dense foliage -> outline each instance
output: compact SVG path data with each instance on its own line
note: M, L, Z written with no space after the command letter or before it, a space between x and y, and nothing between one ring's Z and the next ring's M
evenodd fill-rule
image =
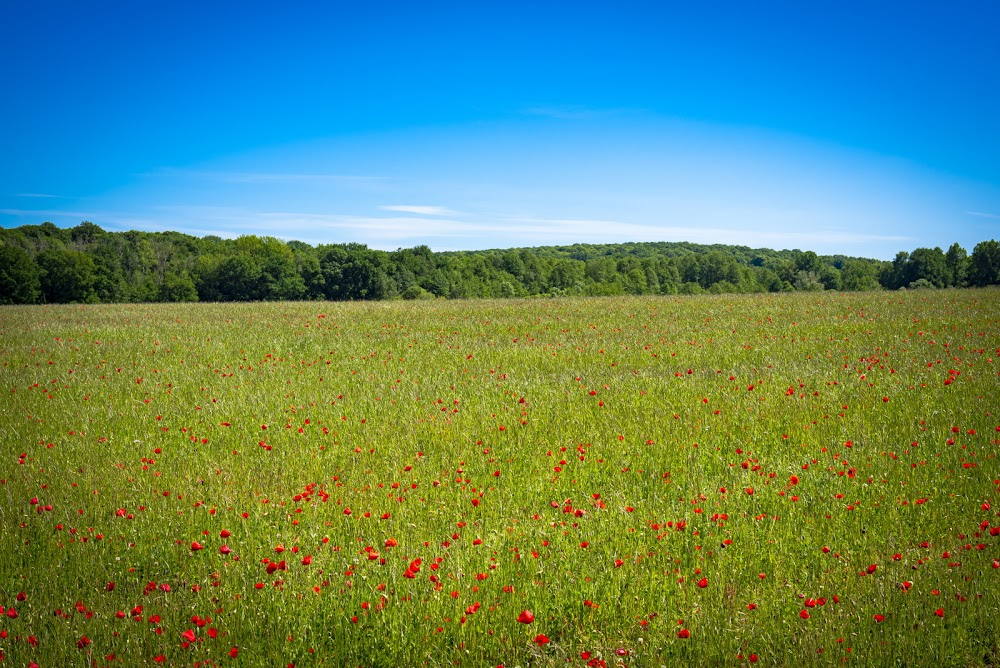
M759 249L737 246L667 242L600 244L434 253L426 245L387 253L361 244L310 244L248 235L231 241L214 236L199 238L175 232L108 232L88 221L67 230L49 223L0 230L0 303L116 303L205 301L350 300L517 297L544 295L619 295L780 292L784 291L857 290L982 286L1000 283L1000 244L993 240L977 244L971 256L956 243L947 250L923 248L899 253L891 263L839 255L821 257L812 251Z

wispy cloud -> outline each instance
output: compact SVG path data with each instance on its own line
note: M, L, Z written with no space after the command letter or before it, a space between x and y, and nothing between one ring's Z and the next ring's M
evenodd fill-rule
M64 196L52 194L38 193L19 193L15 195L18 197L31 198L49 198L60 199L64 198Z
M682 226L633 223L610 220L595 220L571 218L516 218L509 221L510 228L517 228L520 237L530 239L534 244L545 238L557 238L585 242L654 241L689 241L699 243L711 243L785 247L802 246L819 243L832 243L844 245L858 245L873 242L891 241L896 242L911 241L911 237L890 235L858 234L850 231L833 229L799 232L783 230L766 231L704 226Z
M68 218L78 218L81 220L88 220L94 217L99 217L100 213L93 211L63 210L59 209L27 209L5 208L0 210L0 214L15 216L32 216L45 217Z
M192 234L213 234L229 238L245 234L254 234L276 236L283 239L296 239L311 243L333 243L362 241L375 247L391 249L425 238L456 238L501 231L501 226L482 225L452 218L443 218L408 216L370 216L289 211L262 211L249 208L218 206L181 206L177 207L164 207L158 217L181 224L185 232Z
M230 183L244 183L248 184L271 183L337 183L354 184L377 183L389 181L392 177L358 174L313 173L273 172L235 171L220 171L168 168L164 168L143 174L140 176L157 177L179 177Z
M968 215L993 219L1000 219L1000 214L989 213L985 212L975 211L966 211L965 213Z
M288 210L268 211L252 207L191 205L152 207L140 212L112 211L0 209L0 214L48 219L61 224L74 224L82 220L90 220L110 229L138 229L152 231L176 230L199 236L210 235L232 238L246 234L274 236L287 240L296 239L314 244L363 241L376 248L390 249L429 242L436 250L518 246L559 245L577 243L611 243L629 241L684 241L781 248L817 248L825 246L863 248L883 242L908 243L913 241L912 237L882 234L862 234L834 227L799 225L799 232L784 225L767 229L739 229L724 225L633 222L607 218L553 217L525 215L513 216L497 212L484 212L474 216L459 214L444 207L399 205L378 207L383 210L409 215L373 216Z
M457 212L441 206L402 205L384 205L377 207L382 210L406 213L410 213L429 216L450 216L457 215Z

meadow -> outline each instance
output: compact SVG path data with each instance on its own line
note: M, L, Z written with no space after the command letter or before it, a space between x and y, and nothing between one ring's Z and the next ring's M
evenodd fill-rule
M0 657L11 666L362 666L999 665L1000 654L1000 289L893 292L471 301L38 306L0 308Z

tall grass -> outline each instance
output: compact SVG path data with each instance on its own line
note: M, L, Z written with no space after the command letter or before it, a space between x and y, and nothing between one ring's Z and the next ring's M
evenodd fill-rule
M0 648L10 665L382 666L709 665L996 665L1000 620L1000 535L997 447L1000 436L1000 291L532 300L522 301L6 307L0 311L0 528Z

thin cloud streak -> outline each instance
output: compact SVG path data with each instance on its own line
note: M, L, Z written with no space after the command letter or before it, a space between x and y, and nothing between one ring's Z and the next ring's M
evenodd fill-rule
M420 214L409 216L372 216L291 211L262 211L244 207L195 205L156 207L146 213L106 211L0 209L0 214L16 216L42 216L62 220L87 220L120 229L142 229L150 231L182 230L193 235L214 235L229 238L253 234L300 240L315 244L352 242L362 240L377 248L391 249L432 241L439 247L466 241L453 249L497 248L509 246L513 237L519 246L656 241L685 241L708 244L739 244L753 247L808 248L815 244L832 244L854 247L874 242L911 242L911 236L859 234L837 229L817 229L811 232L771 230L744 230L726 227L658 225L599 219L490 215L457 218L429 216L444 207L399 206L388 210Z
M446 207L436 206L401 205L382 205L377 208L388 211L418 214L432 216L436 215L441 216L448 216L457 215L457 212L451 210Z
M139 175L155 178L167 176L231 183L257 184L262 183L336 183L352 184L381 183L391 181L393 177L373 175L318 173L215 171L167 168Z
M1000 214L996 214L984 212L974 211L966 211L965 213L972 216L981 217L992 219L1000 219Z
M525 228L524 232L532 232L550 236L557 235L565 236L568 232L584 241L600 238L626 241L690 241L700 243L716 243L750 245L762 245L766 242L789 245L810 242L849 244L859 244L876 241L912 241L910 236L859 234L838 230L824 230L812 232L761 231L695 226L662 226L603 220L522 218L509 221L514 225Z
M48 216L65 218L66 217L79 217L81 221L92 219L89 217L99 217L98 213L91 211L59 210L60 209L20 209L6 208L0 210L0 214L12 216Z

